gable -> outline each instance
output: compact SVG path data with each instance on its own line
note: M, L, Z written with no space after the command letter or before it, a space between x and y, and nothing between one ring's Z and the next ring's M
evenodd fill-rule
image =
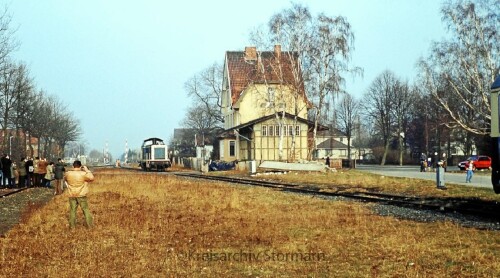
M317 149L347 149L347 145L331 138L317 145Z
M300 65L298 63L298 54L294 52L281 52L280 46L275 46L275 52L271 51L257 52L256 47L248 47L243 51L230 51L226 52L225 62L226 78L225 82L229 88L231 95L231 105L234 105L239 99L243 91L251 84L278 84L291 86L295 90L302 94L307 103Z

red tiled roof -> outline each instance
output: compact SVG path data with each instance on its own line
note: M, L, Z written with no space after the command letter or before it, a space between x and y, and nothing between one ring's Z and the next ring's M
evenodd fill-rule
M239 99L241 92L247 88L250 84L282 84L286 85L297 86L299 91L304 95L306 101L305 91L300 66L296 65L299 79L296 83L294 78L292 60L297 62L298 54L290 52L281 52L277 59L274 51L257 52L255 59L249 59L245 55L245 51L226 51L226 62L231 93L232 105ZM248 48L251 55L256 53L254 48Z

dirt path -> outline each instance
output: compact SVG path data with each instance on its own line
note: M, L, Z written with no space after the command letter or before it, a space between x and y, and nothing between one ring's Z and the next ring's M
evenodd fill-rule
M0 199L0 236L2 236L15 225L18 224L24 212L41 207L53 198L53 189L43 188L32 188Z

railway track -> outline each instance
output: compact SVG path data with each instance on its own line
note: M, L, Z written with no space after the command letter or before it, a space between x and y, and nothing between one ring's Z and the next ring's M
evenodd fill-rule
M203 179L265 187L281 191L312 195L326 197L342 197L365 202L378 203L389 205L412 208L422 210L430 210L442 213L459 213L465 215L471 215L496 222L500 220L500 202L463 198L449 198L427 197L409 196L371 192L347 192L340 188L336 191L321 191L319 187L312 185L305 186L301 184L288 183L241 178L215 176L187 173L176 173L175 175L181 177Z
M21 192L29 188L25 187L23 188L9 190L6 192L0 192L0 198L3 198L8 196L11 195Z

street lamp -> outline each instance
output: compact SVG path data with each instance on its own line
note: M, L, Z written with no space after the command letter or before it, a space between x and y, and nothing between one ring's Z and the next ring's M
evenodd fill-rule
M9 156L12 157L12 138L13 138L12 134L9 138Z

